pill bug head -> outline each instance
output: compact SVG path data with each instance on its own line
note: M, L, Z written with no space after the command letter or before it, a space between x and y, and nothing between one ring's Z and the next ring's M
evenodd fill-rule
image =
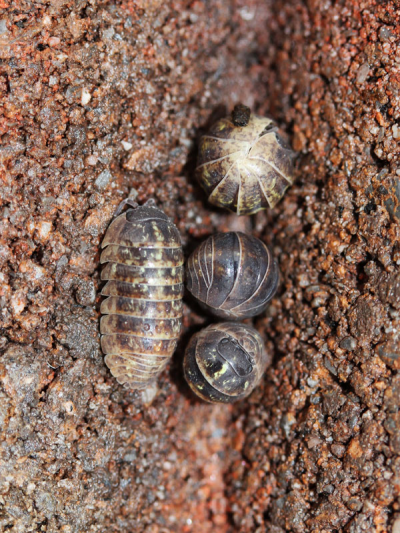
M185 377L189 385L196 395L206 401L214 403L230 403L248 396L259 382L267 366L268 360L261 336L255 329L247 325L235 323L214 324L194 335L190 341L185 353L184 364Z
M277 290L279 281L279 271L277 263L267 246L257 238L239 232L215 233L204 241L189 257L186 268L186 280L188 290L201 306L214 315L229 320L236 320L255 316L265 309Z
M238 127L243 126L247 126L249 122L250 118L251 112L250 108L242 104L237 104L234 108L232 114L232 121L234 125L234 126Z
M234 107L232 115L217 121L200 140L196 176L208 196L208 200L214 205L225 208L239 215L251 215L262 209L275 206L293 181L293 165L295 153L279 130L277 126L271 119L251 114L249 108L240 104Z

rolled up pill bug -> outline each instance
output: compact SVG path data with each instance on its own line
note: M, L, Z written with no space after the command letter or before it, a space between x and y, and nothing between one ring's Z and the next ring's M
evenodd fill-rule
M186 271L186 281L188 290L199 303L203 307L216 316L230 320L235 320L255 316L263 311L277 290L279 279L279 269L276 261L265 244L257 238L239 232L215 233L207 239L189 256Z
M106 264L101 273L101 280L108 280L101 293L108 298L101 303L102 316L100 325L102 350L106 354L105 361L111 372L118 382L136 389L145 388L150 382L154 381L167 364L176 347L181 328L182 318L183 275L184 271L182 246L179 231L169 218L159 209L149 202L143 206L130 209L115 218L109 227L102 243L103 251L99 262Z
M220 402L229 403L239 400L249 395L258 384L269 362L262 338L254 328L248 325L236 323L220 323L210 325L192 337L185 352L184 363L184 375L189 385L195 394L206 401L214 403Z
M234 108L232 115L217 121L206 134L201 137L196 172L196 176L208 196L210 203L227 209L239 215L250 215L268 207L274 207L284 194L286 190L293 182L293 163L295 153L281 135L276 124L270 119L251 114L249 108L240 104Z

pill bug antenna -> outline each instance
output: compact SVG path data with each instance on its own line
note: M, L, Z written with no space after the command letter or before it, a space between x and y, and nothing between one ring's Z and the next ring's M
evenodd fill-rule
M126 206L129 206L135 209L140 205L132 198L128 197L120 202L114 215L114 217L116 217L121 214Z

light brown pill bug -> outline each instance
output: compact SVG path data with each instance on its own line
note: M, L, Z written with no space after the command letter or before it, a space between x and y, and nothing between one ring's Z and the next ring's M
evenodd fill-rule
M195 394L206 401L214 403L230 403L242 399L250 394L260 381L270 360L266 352L263 341L259 333L251 326L238 323L220 323L210 325L192 337L185 352L184 363L184 372L186 380Z
M250 109L240 104L234 108L232 115L217 121L206 134L201 137L196 172L196 176L208 196L210 203L227 209L239 215L250 215L268 207L274 207L284 194L286 190L293 182L293 165L295 153L280 133L276 124L270 119L251 114Z
M216 316L230 320L236 320L255 316L265 309L277 290L279 279L279 271L277 262L272 256L267 246L257 238L240 232L215 233L207 238L189 257L186 269L186 281L188 290L199 303L203 307Z
M142 389L155 379L165 367L175 350L181 330L184 262L180 235L177 228L167 216L151 202L130 209L115 218L109 227L102 243L101 263L106 263L101 274L101 280L108 280L100 294L109 297L102 302L101 307L102 318L100 324L102 350L106 354L105 361L111 372L118 382L135 389Z

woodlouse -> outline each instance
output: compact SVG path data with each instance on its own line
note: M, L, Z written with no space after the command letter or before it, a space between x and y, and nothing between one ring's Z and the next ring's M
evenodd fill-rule
M145 206L137 206L116 217L109 227L102 243L101 263L107 263L101 273L101 280L108 280L101 293L108 298L103 301L101 307L102 315L100 329L102 350L106 354L105 361L111 372L118 382L136 389L145 388L149 382L153 381L165 367L176 347L181 328L182 318L183 274L183 255L180 234L170 219L149 201Z
M189 385L196 395L206 401L214 403L218 402L230 403L248 396L260 381L269 361L261 336L254 328L248 325L236 323L221 323L210 325L192 337L185 352L184 365L184 374Z
M247 106L239 105L234 108L233 114L216 122L200 141L196 172L197 178L207 194L210 203L230 210L240 215L249 215L266 208L275 206L293 181L293 162L295 153L284 139L275 123L270 119L251 114Z
M188 260L186 272L187 288L200 304L216 316L232 320L255 316L263 311L277 290L279 279L279 271L277 263L264 243L255 237L238 232L215 233L206 239L191 255Z

